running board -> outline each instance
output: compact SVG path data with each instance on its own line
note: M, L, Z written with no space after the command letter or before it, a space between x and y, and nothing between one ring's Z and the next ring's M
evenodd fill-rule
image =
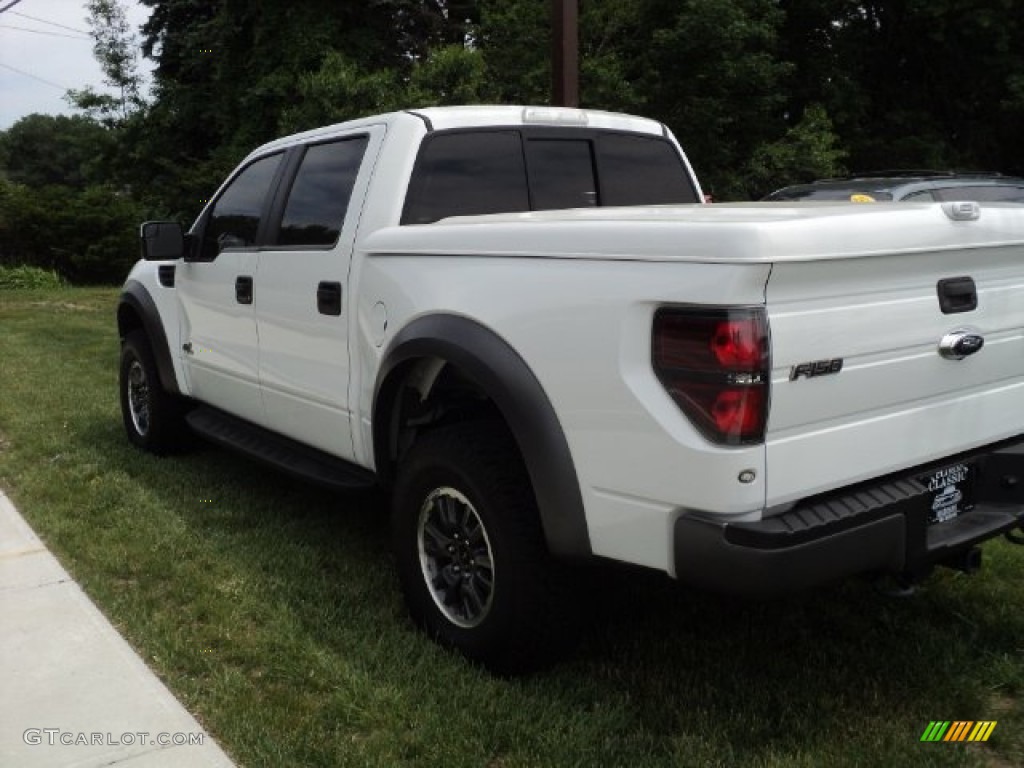
M335 490L351 491L368 489L376 486L376 476L371 471L295 441L208 406L200 406L186 415L187 423L197 434L214 443L240 452L298 478Z

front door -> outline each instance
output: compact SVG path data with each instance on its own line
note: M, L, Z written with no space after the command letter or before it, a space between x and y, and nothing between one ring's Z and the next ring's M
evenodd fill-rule
M190 393L196 399L257 423L263 421L263 407L258 374L258 344L254 305L257 297L255 291L259 261L257 246L275 186L280 175L283 155L279 153L258 159L242 168L223 188L194 231L199 238L198 254L178 268L176 286L181 306L182 356Z

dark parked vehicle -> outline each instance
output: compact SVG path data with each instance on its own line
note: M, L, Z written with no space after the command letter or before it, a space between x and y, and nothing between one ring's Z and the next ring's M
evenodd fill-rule
M853 202L904 201L930 202L939 201L1024 202L1024 178L1005 176L995 173L965 173L926 171L887 171L870 174L861 174L843 178L825 179L805 184L787 186L772 193L763 199L767 201L849 201Z

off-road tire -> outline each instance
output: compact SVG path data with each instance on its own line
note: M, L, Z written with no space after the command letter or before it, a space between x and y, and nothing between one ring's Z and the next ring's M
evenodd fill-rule
M549 556L529 479L519 453L502 424L473 422L440 428L421 436L403 457L397 471L392 500L392 535L397 568L406 605L415 623L434 639L500 675L524 674L545 667L562 655L574 637L575 618L565 570Z
M144 331L136 330L127 334L122 345L119 382L120 401L124 426L129 441L143 450L158 455L181 452L191 444L191 436L184 419L186 408L184 402L163 389L149 340Z

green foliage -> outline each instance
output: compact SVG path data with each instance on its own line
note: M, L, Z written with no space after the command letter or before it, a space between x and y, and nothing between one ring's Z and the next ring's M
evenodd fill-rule
M589 108L635 112L645 108L647 82L640 55L647 46L652 28L644 23L643 14L650 0L624 3L619 0L588 0L579 6L580 106ZM549 104L551 91L551 0L480 0L480 25L473 31L487 67L488 91L492 100L500 103Z
M491 102L493 98L487 91L486 66L483 55L477 50L471 49L460 44L441 47L431 51L427 57L413 66L409 82L406 106L441 105L453 105Z
M1020 87L1024 73L1024 60L1018 44L1024 34L1024 18L1011 0L984 3L941 0L859 5L836 0L790 0L781 4L787 15L785 56L796 64L789 108L798 113L807 103L820 102L826 107L849 154L849 166L856 170L903 167L956 167L1024 173L1024 149L1017 137L1024 113Z
M94 41L93 53L104 74L104 83L118 90L118 96L100 93L88 86L81 90L70 90L67 95L69 101L83 111L110 126L115 126L129 119L132 114L143 108L145 104L141 94L142 78L138 70L138 44L129 24L124 4L121 0L90 0L85 4L89 14L88 21Z
M138 255L137 234L138 223L144 218L144 210L126 195L108 186L94 185L79 189L56 185L35 187L0 181L0 263L7 265L27 265L55 272L75 283L114 283L122 281Z
M650 113L668 123L686 150L706 190L713 192L717 199L748 199L754 186L746 167L757 147L779 138L785 132L783 87L793 67L776 56L782 14L776 0L688 0L682 3L656 0L648 4L648 22L654 29L650 43L638 55L644 63ZM664 19L668 22L660 26L656 19Z
M480 12L480 1L474 0L373 0L377 14L389 20L394 48L412 61L421 61L436 50L451 46L462 47L474 36Z
M113 136L98 123L88 118L79 116L70 117L33 114L16 121L7 131L0 132L0 174L5 175L10 181L31 186L55 184L78 186L103 180L105 171L103 161L114 150Z
M339 52L330 52L317 70L303 75L298 82L298 100L284 109L280 122L281 132L288 133L351 119L378 111L388 111L402 106L392 100L399 87L398 79L388 70L372 73L363 72L356 64Z
M479 52L462 46L453 45L432 51L424 60L413 63L408 78L403 82L392 69L370 72L363 71L350 59L338 52L329 53L316 71L303 75L298 84L299 98L296 103L284 109L280 122L280 132L289 133L377 113L423 105L480 103L488 101L485 64Z
M279 135L281 124L302 124L305 120L303 98L309 76L326 67L325 76L333 77L339 60L358 62L359 72L373 76L384 71L386 80L393 80L392 70L406 71L412 63L392 42L399 31L384 4L327 0L307 0L297 3L230 0L143 0L154 12L143 30L143 52L155 58L156 112L148 128L154 144L163 145L163 157L180 168L210 159L216 152L227 152L236 160L256 145ZM314 93L325 92L314 83Z
M15 289L30 290L45 289L50 290L65 287L65 282L56 272L26 265L10 267L0 264L0 289Z
M106 83L118 89L119 95L114 97L87 90L68 93L69 99L91 117L30 115L0 134L0 265L20 265L39 268L77 282L116 282L122 280L137 253L135 232L145 210L132 193L131 182L144 180L135 173L143 105L137 68L137 48L121 0L92 0L86 5L95 42L94 51L104 73Z
M842 162L846 155L845 151L837 146L838 139L825 109L818 103L808 107L801 119L782 139L759 146L755 151L749 166L749 177L756 188L755 197L761 197L777 188L791 184L807 182L819 178L837 177L845 173Z
M477 42L484 54L491 74L489 87L495 102L513 104L544 104L549 102L551 87L550 3L546 0L480 0L481 22L476 34Z
M579 4L580 106L644 114L662 120L678 135L705 188L719 200L750 199L788 182L853 170L908 167L987 169L1024 174L1024 145L1017 138L1024 116L1024 58L1016 42L1024 37L1024 20L1010 0L987 3L946 1L861 4L838 0L581 0ZM98 59L118 98L86 91L71 94L79 107L101 120L31 115L0 134L0 177L39 190L45 186L110 189L152 215L190 221L230 169L253 147L276 136L365 115L415 106L469 103L548 103L551 86L551 0L249 0L141 0L153 13L141 32L141 51L156 63L153 104L141 105L134 62L136 34L123 23L123 0L90 0L88 6ZM69 262L63 243L33 241L33 260ZM97 241L92 245L109 255L120 248ZM10 235L0 260L10 262Z

